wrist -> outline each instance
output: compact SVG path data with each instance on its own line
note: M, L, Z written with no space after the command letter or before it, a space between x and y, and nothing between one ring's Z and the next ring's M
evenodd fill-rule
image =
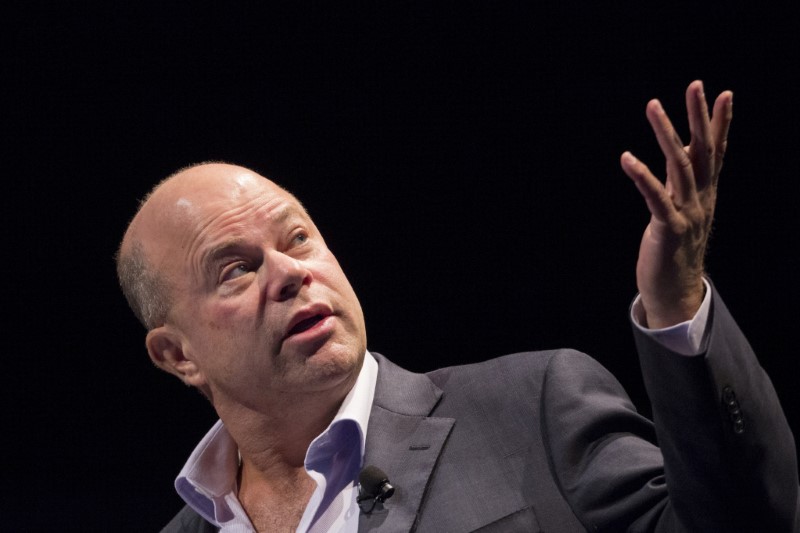
M699 310L705 295L705 285L701 278L698 283L689 290L678 293L667 294L647 293L641 291L641 303L644 314L644 326L653 329L667 328L692 319Z

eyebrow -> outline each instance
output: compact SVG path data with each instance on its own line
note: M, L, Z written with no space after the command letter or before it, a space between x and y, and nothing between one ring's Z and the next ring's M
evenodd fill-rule
M208 253L205 254L203 261L208 264L212 264L229 255L235 250L245 247L245 240L242 238L235 238L223 242L211 248Z
M227 256L234 255L239 251L249 247L245 238L239 237L235 237L224 241L212 247L209 251L204 254L202 261L202 269L209 275L215 275L214 266ZM301 205L300 211L293 205L288 205L281 208L272 218L272 222L276 224L282 224L294 216L302 217L305 212Z
M214 277L216 274L214 267L226 257L233 255L238 251L246 247L245 239L241 238L234 238L221 243L211 248L208 252L204 254L202 261L202 270L210 277Z
M292 215L297 214L297 210L291 205L285 205L272 217L273 221L277 223L282 223L289 219Z

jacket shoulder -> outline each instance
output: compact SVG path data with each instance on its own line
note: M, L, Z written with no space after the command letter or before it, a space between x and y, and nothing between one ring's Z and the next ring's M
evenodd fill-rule
M445 390L452 388L460 389L467 381L474 387L492 387L492 383L513 383L520 382L540 384L549 370L554 359L570 361L574 364L579 366L597 364L587 355L573 349L555 349L557 350L536 351L515 353L472 364L445 367L426 374L435 384Z

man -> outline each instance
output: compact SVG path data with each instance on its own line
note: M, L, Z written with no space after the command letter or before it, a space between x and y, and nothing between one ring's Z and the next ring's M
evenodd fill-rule
M665 185L627 151L620 162L643 196L652 215L642 239L636 275L640 294L633 306L634 330L656 425L639 416L615 380L590 358L568 350L521 354L422 375L408 373L367 348L363 314L353 290L308 214L291 194L245 168L207 163L181 170L157 186L132 220L120 247L118 267L122 287L134 311L147 328L146 349L156 365L198 389L210 400L220 419L194 451L175 484L188 506L167 526L166 531L556 531L798 531L798 484L794 442L769 381L714 289L703 279L703 262L731 115L732 93L720 94L709 117L701 82L688 87L686 97L692 140L685 149L657 100L649 102L646 112L668 165ZM384 505L360 511L356 503L358 475L364 464L383 468L397 491Z

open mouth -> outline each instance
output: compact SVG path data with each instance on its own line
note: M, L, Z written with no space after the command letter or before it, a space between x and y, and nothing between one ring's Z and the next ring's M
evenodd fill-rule
M325 316L321 314L318 314L302 320L290 329L287 336L295 335L296 334L301 333L310 329L325 318Z

